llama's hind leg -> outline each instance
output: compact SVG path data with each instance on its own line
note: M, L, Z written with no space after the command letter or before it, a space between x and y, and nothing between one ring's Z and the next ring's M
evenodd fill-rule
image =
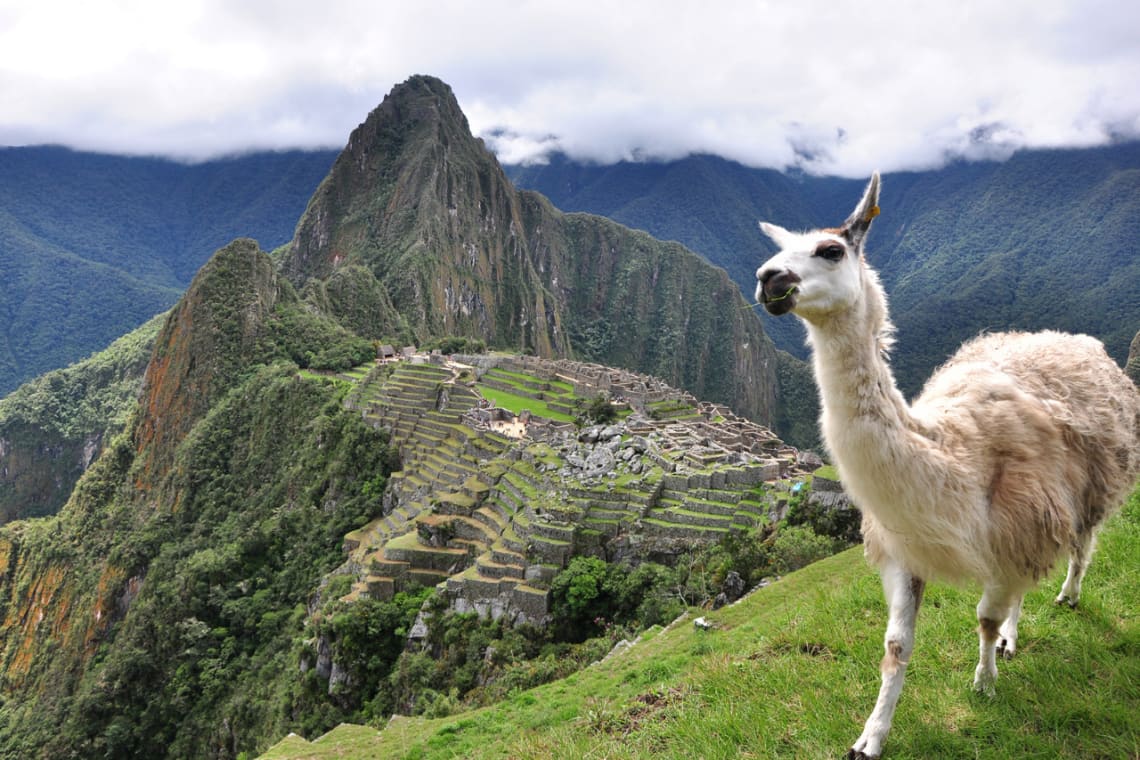
M848 760L866 760L879 757L883 744L890 729L893 716L903 685L906 670L915 642L915 623L924 588L924 582L899 566L892 564L882 569L881 575L884 592L889 608L889 618L884 641L885 655L881 664L881 687L875 707L867 721L862 734L847 753Z
M1087 569L1094 550L1094 535L1091 531L1078 539L1071 551L1067 574L1059 594L1055 600L1056 605L1067 604L1071 608L1076 608L1078 604L1083 577Z
M987 586L976 608L979 625L979 661L975 671L974 690L992 695L997 676L996 659L997 644L1000 628L1010 617L1020 613L1014 611L1015 602L1020 602L1020 596L998 586Z
M1022 606L1023 596L1017 596L1013 602L1008 615L999 628L999 635L997 643L997 655L1009 660L1015 655L1018 632L1018 624Z

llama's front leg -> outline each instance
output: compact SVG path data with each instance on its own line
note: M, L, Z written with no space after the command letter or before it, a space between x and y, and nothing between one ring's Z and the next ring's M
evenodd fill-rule
M884 642L885 654L881 664L881 687L875 707L866 723L862 734L848 752L848 760L866 760L879 757L884 742L890 729L894 713L903 685L907 666L914 648L916 619L924 588L924 582L899 566L893 564L883 568L881 574L884 592L889 608L889 618Z
M979 661L975 672L974 687L976 691L992 695L997 676L996 659L996 650L1000 627L1011 615L1014 600L1020 598L1001 587L987 587L977 607L979 642Z

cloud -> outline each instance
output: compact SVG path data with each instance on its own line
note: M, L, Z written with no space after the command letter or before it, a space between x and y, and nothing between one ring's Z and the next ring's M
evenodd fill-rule
M1140 136L1140 9L1107 0L967 0L952 4L881 3L648 0L564 3L438 0L435 4L194 0L173 4L123 0L85 5L53 0L0 0L0 143L56 142L87 149L198 158L255 148L338 147L392 86L415 73L435 74L451 84L472 125L506 161L535 161L555 149L596 162L712 152L751 165L858 176L873 170L932 168L951 158L1000 158L1021 147L1086 146Z

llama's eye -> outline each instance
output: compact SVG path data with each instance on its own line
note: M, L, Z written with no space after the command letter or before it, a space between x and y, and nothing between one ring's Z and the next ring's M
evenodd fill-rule
M815 255L832 262L836 262L843 258L845 250L843 246L837 243L825 243L816 248Z

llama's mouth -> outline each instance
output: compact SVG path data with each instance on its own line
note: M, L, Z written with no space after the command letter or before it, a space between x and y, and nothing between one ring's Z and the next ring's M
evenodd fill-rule
M779 316L786 314L793 309L796 303L796 297L797 287L793 285L786 290L783 294L777 295L771 295L765 290L762 291L762 302L767 312L772 315Z
M758 280L756 293L757 301L763 304L768 313L775 316L780 316L786 314L794 308L797 302L797 295L801 278L794 272L787 269L762 267L757 273Z

